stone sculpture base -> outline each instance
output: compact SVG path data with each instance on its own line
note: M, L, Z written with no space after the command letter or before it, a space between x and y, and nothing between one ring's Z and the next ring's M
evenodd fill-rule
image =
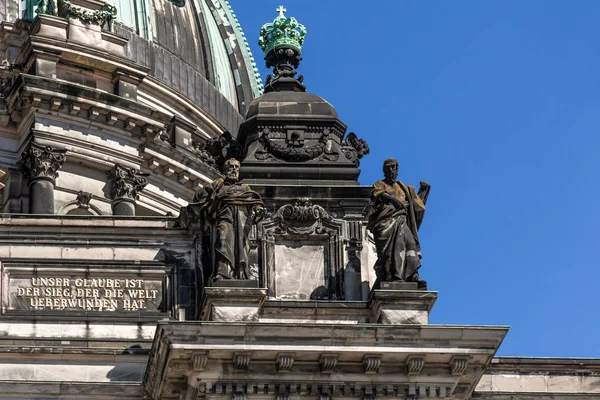
M229 322L254 321L258 319L258 315L265 299L267 291L258 287L257 281L241 280L224 280L215 282L215 286L205 288L200 316L202 320L206 321Z
M404 290L380 289L372 291L369 303L373 320L382 324L395 325L409 324L412 325L427 325L429 322L429 314L437 298L437 292L433 292L416 290ZM398 283L394 282L381 282L381 288L398 287ZM416 283L406 283L400 282L401 285L415 285L416 289Z

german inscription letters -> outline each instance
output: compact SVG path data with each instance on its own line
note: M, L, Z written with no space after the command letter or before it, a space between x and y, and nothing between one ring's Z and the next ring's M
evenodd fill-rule
M10 278L12 309L86 311L112 312L119 311L157 311L162 299L162 281L154 279L153 280L132 278L104 278L44 277L16 278Z

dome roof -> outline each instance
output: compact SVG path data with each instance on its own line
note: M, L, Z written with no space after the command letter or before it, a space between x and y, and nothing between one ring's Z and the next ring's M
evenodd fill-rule
M137 62L150 68L149 75L164 83L202 107L227 130L235 132L251 101L262 94L263 88L260 75L244 34L236 17L226 0L177 1L173 0L148 0L149 8L145 19L135 15L135 9L145 9L131 6L138 0L109 0L118 10L115 32L128 38L128 56Z

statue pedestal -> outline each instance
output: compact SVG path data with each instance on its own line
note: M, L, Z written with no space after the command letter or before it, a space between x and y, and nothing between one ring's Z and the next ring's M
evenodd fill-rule
M258 315L266 296L266 289L258 288L258 282L251 280L224 280L215 282L215 286L205 288L203 298L200 319L206 321L227 322L254 321L258 319Z
M414 285L416 289L416 283L394 282L381 282L381 289L372 291L369 302L369 307L371 311L373 321L389 325L401 325L405 324L416 325L427 325L429 322L429 314L437 298L437 292L433 292L417 290L405 290L387 289L392 288L404 287L407 285Z

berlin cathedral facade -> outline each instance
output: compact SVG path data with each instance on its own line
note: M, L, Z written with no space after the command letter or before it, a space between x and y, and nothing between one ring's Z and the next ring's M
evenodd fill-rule
M297 72L307 29L281 7L260 30L259 42L272 73L263 82L236 16L226 0L5 0L0 3L0 290L0 399L204 400L298 399L338 400L347 399L600 399L600 360L495 357L508 326L439 326L428 323L438 293L420 275L418 228L423 218L430 185L423 181L417 189L398 181L395 159L384 161L385 178L369 187L358 184L360 159L369 153L368 142L349 131L333 105L308 91Z

